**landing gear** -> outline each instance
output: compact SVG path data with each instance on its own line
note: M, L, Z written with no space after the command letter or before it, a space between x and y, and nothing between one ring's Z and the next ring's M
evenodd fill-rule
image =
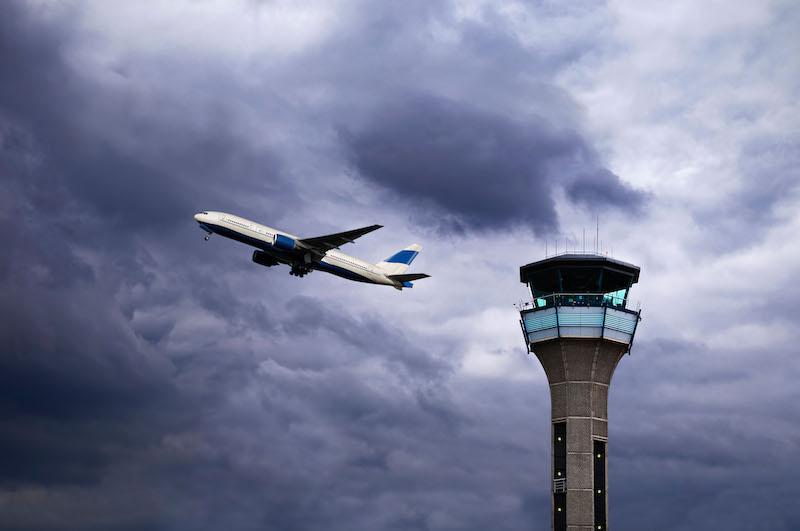
M211 233L209 233L204 236L204 240L207 241L210 239L211 235Z
M311 272L312 268L303 264L296 263L291 265L290 275L302 277Z

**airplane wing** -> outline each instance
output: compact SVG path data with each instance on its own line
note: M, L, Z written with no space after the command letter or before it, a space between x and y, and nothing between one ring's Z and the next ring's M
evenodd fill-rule
M382 227L382 225L372 225L366 227L328 235L310 238L300 239L299 243L304 247L323 254L329 250L336 248L344 244L353 242L358 238L366 234L376 230Z

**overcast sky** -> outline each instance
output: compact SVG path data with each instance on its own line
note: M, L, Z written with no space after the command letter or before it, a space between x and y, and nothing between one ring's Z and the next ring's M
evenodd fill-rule
M536 530L549 528L549 394L543 370L526 352L513 303L527 297L517 268L563 246L592 248L598 216L603 250L643 268L631 301L644 309L633 352L619 364L610 396L609 501L613 530L800 530L800 366L796 335L800 334L800 174L800 11L795 2L564 2L176 1L165 2L10 0L0 6L0 324L0 530ZM425 248L411 269L433 275L402 292L315 273L301 279L251 263L249 248L216 236L206 243L191 215L200 210L225 210L306 237L378 223L386 226L343 250L375 262L416 241Z

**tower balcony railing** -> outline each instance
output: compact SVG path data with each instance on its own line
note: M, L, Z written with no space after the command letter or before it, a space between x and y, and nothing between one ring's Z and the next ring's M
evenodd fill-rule
M532 345L536 343L559 338L602 338L631 345L638 322L641 318L641 311L626 308L626 298L614 294L592 293L559 293L536 297L533 301L517 305L521 315L520 324L527 344Z

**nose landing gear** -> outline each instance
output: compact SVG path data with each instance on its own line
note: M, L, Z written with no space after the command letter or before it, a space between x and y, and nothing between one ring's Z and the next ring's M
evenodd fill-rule
M207 241L210 239L211 233L209 233L204 236L204 240Z

